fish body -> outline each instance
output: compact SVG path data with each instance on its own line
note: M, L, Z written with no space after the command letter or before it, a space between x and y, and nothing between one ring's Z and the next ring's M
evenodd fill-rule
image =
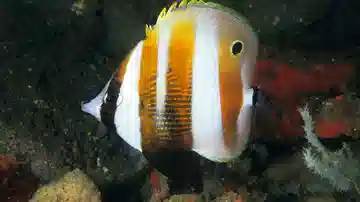
M146 26L146 38L138 43L127 56L99 94L89 102L82 104L82 110L92 115L107 126L112 129L130 145L141 152L149 154L148 160L165 150L168 167L186 159L181 158L185 155L192 159L193 153L215 162L226 162L239 156L246 146L250 130L255 93L251 86L258 49L258 41L256 35L244 17L229 9L214 3L206 3L200 0L175 2L168 10L162 10L155 26ZM157 164L154 160L149 160L150 163Z

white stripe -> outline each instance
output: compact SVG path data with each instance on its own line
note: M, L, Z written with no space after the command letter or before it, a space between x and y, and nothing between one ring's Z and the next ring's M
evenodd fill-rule
M165 107L166 91L166 76L168 69L168 58L169 44L171 35L172 25L171 21L162 21L162 23L158 24L159 28L158 37L158 56L157 73L156 90L157 88L156 97L156 106L157 112L158 114L164 112Z
M141 135L140 128L139 105L139 96L138 87L140 76L141 62L143 43L141 40L135 48L131 55L127 65L126 70L122 84L120 90L119 99L123 98L121 104L117 107L114 120L116 128L117 133L129 144L137 150L141 151Z
M220 99L219 78L219 57L218 53L219 47L219 43L218 32L214 16L211 16L210 12L205 12L198 15L196 26L195 51L193 62L193 79L192 83L193 87L192 92L192 119L193 141L193 150L203 156L214 161L222 161L224 157L227 157L227 152L223 143L223 136Z
M243 98L243 103L242 107L246 107L250 106L250 108L253 104L253 102L254 90L251 88L244 88L243 86L243 94L244 100Z

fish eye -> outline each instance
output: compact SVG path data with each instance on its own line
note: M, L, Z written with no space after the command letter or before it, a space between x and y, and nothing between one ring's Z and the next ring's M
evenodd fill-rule
M241 54L243 50L243 46L244 46L242 41L238 40L237 40L233 42L230 48L230 53L231 51L232 56L237 56Z

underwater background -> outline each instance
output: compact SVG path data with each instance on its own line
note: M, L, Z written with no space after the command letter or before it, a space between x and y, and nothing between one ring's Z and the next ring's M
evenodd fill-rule
M115 134L108 133L97 121L80 111L80 102L94 96L105 83L111 74L132 47L145 36L145 24L153 24L162 8L171 4L172 0L54 0L50 1L30 0L0 0L0 202L45 201L71 201L136 202L152 200L151 184L161 184L161 179L155 180L151 174L152 170L141 155L126 144ZM356 0L290 0L223 0L218 2L235 10L245 16L258 33L260 44L260 53L257 64L258 74L255 82L264 85L270 96L282 109L270 123L265 121L246 151L236 161L220 166L203 160L205 190L209 191L211 201L306 201L310 202L360 201L360 144L358 131L360 127L360 103L358 98L360 90L359 60L360 50L360 2ZM302 126L311 126L312 122L303 121L305 114L296 110L305 102L316 126L314 130L320 140L305 134ZM181 197L168 200L181 201Z

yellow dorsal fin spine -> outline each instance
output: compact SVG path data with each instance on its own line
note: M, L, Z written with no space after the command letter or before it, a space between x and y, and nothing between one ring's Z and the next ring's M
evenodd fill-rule
M182 7L187 5L188 1L186 0L182 0L178 5L178 7Z
M190 0L187 5L192 5L197 3L199 1L197 0Z
M146 24L145 27L145 32L146 36L149 36L151 30L151 26Z
M165 6L160 13L157 19L157 23L156 21L157 24L161 19L165 17L167 13L167 9Z
M167 12L167 13L171 12L177 8L178 6L178 2L175 1L169 8Z
M158 16L156 23L156 24L162 19L167 16L167 14L171 13L172 12L178 8L182 7L186 7L192 5L207 5L216 7L220 8L222 7L220 4L212 2L206 2L202 0L182 0L178 3L177 1L174 1L168 9L165 7L163 8ZM152 26L148 25L146 25L145 28L146 37L149 34L152 28Z

